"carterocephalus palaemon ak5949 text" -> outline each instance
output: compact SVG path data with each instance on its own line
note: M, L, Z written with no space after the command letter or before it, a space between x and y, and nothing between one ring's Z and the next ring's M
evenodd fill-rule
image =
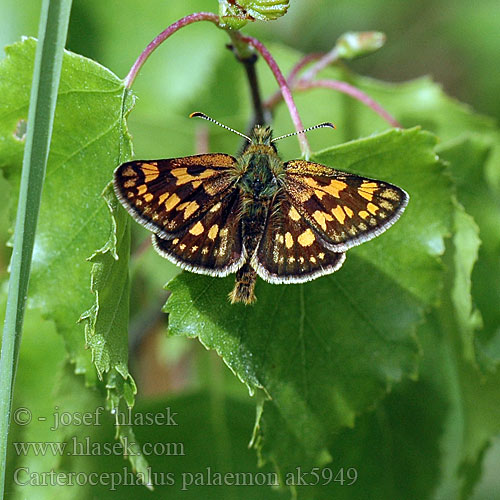
M123 205L138 222L153 232L153 244L158 253L189 271L221 277L236 272L236 283L229 296L232 303L239 302L250 304L256 300L254 290L257 275L271 283L302 283L337 270L343 265L346 250L380 235L397 220L408 203L408 194L400 188L382 181L365 178L312 162L300 160L283 162L278 155L274 142L291 134L274 139L269 126L255 126L251 137L243 136L250 142L238 158L222 153L204 154L170 159L130 161L119 166L114 173L115 192ZM202 113L192 113L197 116L216 122ZM325 123L307 130L333 124Z

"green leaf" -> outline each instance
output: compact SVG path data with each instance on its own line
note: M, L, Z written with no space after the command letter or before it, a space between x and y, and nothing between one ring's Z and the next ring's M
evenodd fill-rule
M42 310L44 316L53 320L59 333L63 336L68 353L77 373L84 373L90 386L96 383L95 370L91 363L90 351L99 377L105 377L110 408L133 405L136 386L128 371L128 315L129 304L128 257L130 250L130 221L108 187L103 199L101 194L111 179L114 168L131 155L131 145L124 121L133 104L133 99L121 80L99 64L69 52L65 52L53 135L34 253L30 294L30 308ZM7 57L0 65L0 91L8 108L0 118L0 162L9 181L15 186L19 175L19 160L24 143L15 134L19 122L26 119L30 77L36 43L32 38L7 48ZM84 310L85 331L78 321Z
M500 230L498 224L500 213L499 190L488 177L487 165L491 164L494 168L499 169L498 163L490 161L495 144L490 137L485 137L476 133L464 134L456 140L445 143L439 149L440 156L451 164L451 172L457 185L457 197L478 224L482 245L479 251L479 259L473 270L472 279L472 291L474 304L480 311L483 324L481 324L476 311L474 327L477 331L475 340L469 336L467 358L472 362L476 362L476 354L483 369L493 369L500 360L500 332L498 328L500 321L500 311L498 307L500 300L500 286L497 277L500 273L500 264L497 251L500 247ZM461 308L462 313L467 314L467 309ZM477 347L478 353L472 352ZM475 314L471 310L468 314Z
M378 50L383 46L386 40L386 37L384 33L375 31L369 32L349 32L345 33L336 41L335 48L339 57L345 59L352 59L369 54Z
M404 381L372 412L361 416L353 429L345 429L331 439L328 448L334 461L327 466L335 471L349 467L356 469L358 478L348 489L335 482L315 488L298 487L299 497L321 500L334 497L339 499L366 498L380 499L395 498L401 499L466 498L478 476L477 472L483 452L489 441L500 429L500 412L498 402L499 373L484 378L466 356L470 354L463 346L468 345L476 324L470 291L470 278L479 245L477 225L458 203L454 212L454 233L445 255L446 277L439 306L435 307L418 330L423 354L418 381Z
M31 283L31 307L41 307L46 314L54 319L78 371L87 373L91 380L94 369L90 368L90 359L82 341L82 327L76 324L80 315L93 301L90 289L90 264L85 261L108 238L110 226L109 212L100 194L108 183L121 154L126 156L130 150L128 139L121 140L123 121L121 109L128 110L133 103L130 96L124 100L125 91L122 82L110 72L96 63L77 55L65 52L53 134L51 154L49 158L33 260ZM13 135L20 120L26 120L29 85L36 42L31 38L7 48L7 58L2 61L0 68L1 93L6 104L6 111L0 119L0 134L3 138L0 147L0 162L9 181L15 186L19 175L19 160L24 144Z
M441 474L435 496L442 498L466 498L478 476L474 470L478 467L491 438L500 432L500 411L498 391L500 380L500 371L492 371L486 377L477 369L471 344L471 338L478 325L477 316L474 312L471 293L470 274L479 248L478 227L459 205L455 213L455 234L445 257L448 271L440 307L430 315L429 319L421 329L422 346L428 354L424 359L421 376L439 395L440 399L446 403L443 415L443 431L439 441Z
M500 232L498 228L500 184L500 135L493 119L473 112L470 107L446 95L440 85L426 77L399 84L386 83L330 67L324 70L321 77L344 79L362 90L379 103L406 127L420 125L436 134L440 140L436 152L452 166L451 174L457 184L458 198L478 224L483 245L479 251L479 260L473 271L472 284L474 302L480 311L484 322L484 327L477 335L481 365L486 368L495 365L500 358L499 309L497 305L500 301L500 287L495 277L500 271L497 255L500 242ZM337 124L338 134L331 134L331 141L342 141L388 128L388 124L371 109L352 98L330 90L319 89L310 92L296 93L296 99L305 124L313 123L326 119L331 119ZM282 65L291 67L301 56L278 45L272 51ZM285 108L281 107L276 112L277 124L275 128L284 127L283 122L288 119ZM311 144L324 143L324 138L310 134Z
M96 295L96 300L91 309L82 314L80 319L86 321L85 328L85 341L92 351L93 362L100 378L112 369L116 369L124 379L129 379L135 391L135 387L128 371L128 334L129 294L130 286L128 272L128 267L130 247L130 222L129 217L116 198L110 183L103 194L112 216L112 227L109 239L102 248L96 251L88 260L93 263L91 274L91 291ZM133 399L127 403L133 406Z
M256 291L258 301L254 307L230 305L226 299L235 278L219 279L183 273L167 285L172 294L164 309L170 313L169 330L171 334L198 337L207 348L215 349L233 371L252 390L262 388L271 400L265 404L260 430L267 434L255 436L260 447L264 437L263 455L288 468L296 464L323 462L328 456L324 446L326 438L343 426L352 426L356 417L378 401L394 383L415 376L419 352L415 337L415 327L422 317L423 306L432 304L439 297L442 270L436 257L444 250L444 237L450 233L451 216L450 185L434 152L434 140L431 135L416 130L390 132L320 152L314 157L343 169L392 181L408 190L410 201L407 211L397 225L375 241L349 251L344 268L334 274L307 284L277 286L258 281ZM284 439L285 428L288 440Z
M268 21L277 19L287 13L289 5L289 0L239 0L239 2L227 0L219 0L219 15L221 19L221 26L233 29L240 29L249 21L257 20Z

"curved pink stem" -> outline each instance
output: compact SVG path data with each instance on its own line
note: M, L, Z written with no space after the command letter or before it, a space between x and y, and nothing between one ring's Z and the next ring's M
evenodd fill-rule
M295 80L296 80L297 76L302 69L308 65L315 61L320 60L324 57L324 53L311 53L306 55L301 59L297 62L288 75L287 80L290 84Z
M127 88L131 87L139 71L152 52L164 41L174 33L184 26L200 21L209 21L219 25L219 17L213 13L207 12L200 12L189 15L177 21L169 26L150 42L135 62L125 79L125 84Z
M287 105L293 122L297 132L301 131L305 128L302 123L290 89L284 76L276 62L264 45L258 40L252 37L240 35L238 38L243 41L253 46L261 55L267 63L274 75L280 88L283 99ZM300 148L303 155L307 158L311 155L310 146L304 133L300 133L298 136Z
M296 90L306 90L312 88L328 88L342 92L358 100L369 107L385 120L393 127L402 128L402 125L389 113L374 100L366 94L357 88L345 82L334 80L321 80L313 81L301 80L297 82Z
M312 53L305 56L300 60L296 64L292 69L287 78L287 82L291 87L302 69L314 61L322 58L324 54L320 53ZM266 100L263 104L265 108L272 109L281 99L281 91L279 90Z
M303 76L303 80L311 80L323 69L335 62L339 59L339 55L337 47L334 47L331 51L324 55L317 61L315 65L310 68Z

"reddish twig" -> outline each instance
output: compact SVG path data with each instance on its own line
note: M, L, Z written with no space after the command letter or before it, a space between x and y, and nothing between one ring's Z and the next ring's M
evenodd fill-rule
M301 77L305 80L311 80L323 69L329 65L339 60L339 55L338 48L335 46L331 51L324 55Z
M324 54L320 53L312 53L305 56L293 67L288 76L287 79L289 86L293 86L293 84L301 70L309 64L314 61L322 58ZM270 97L263 104L264 108L271 109L281 100L281 92L282 91L278 90Z
M275 60L267 49L260 41L253 37L241 35L238 31L229 34L232 38L249 45L256 49L264 59L270 68L278 83L283 99L287 105L297 133L301 131L305 128L302 123L288 84ZM145 62L156 48L174 33L184 26L200 21L209 21L219 26L219 17L213 13L205 12L200 12L185 17L172 24L151 41L135 62L125 79L125 84L127 88L131 87L138 73ZM298 133L299 144L304 157L308 158L310 154L310 146L304 133ZM294 77L302 67L310 61L315 55L306 58L295 69Z
M131 87L138 73L145 62L154 50L164 41L174 33L184 26L200 21L210 21L219 26L219 17L213 13L207 12L199 12L185 17L172 24L151 41L135 62L125 79L125 84L127 88Z
M313 88L328 88L339 91L356 99L369 107L385 120L393 127L402 128L402 125L388 112L374 100L369 96L357 88L345 82L334 80L323 80L311 81L299 80L294 88L301 91Z
M310 53L305 56L301 59L296 64L292 69L287 78L287 82L291 83L296 80L298 75L303 68L315 61L321 60L326 54L320 53Z
M265 46L258 40L249 36L238 35L238 39L254 47L264 59L273 73L279 85L283 99L287 105L297 133L305 128L302 123L290 89L284 76L276 62ZM304 133L298 134L299 143L303 156L307 158L310 156L310 146Z

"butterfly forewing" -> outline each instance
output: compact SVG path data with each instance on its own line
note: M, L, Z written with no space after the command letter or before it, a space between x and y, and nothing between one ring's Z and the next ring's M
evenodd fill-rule
M274 283L298 283L308 281L322 275L331 273L340 268L345 259L345 254L333 252L324 247L324 243L319 235L298 212L284 195L278 195L275 199L270 211L267 224L263 235L252 262L258 274L267 281Z
M397 220L408 202L408 196L405 191L386 182L370 179L339 171L329 167L314 163L300 160L296 160L285 163L286 174L284 184L286 195L300 214L319 232L327 247L334 251L342 252L365 241L373 238L383 232Z
M213 205L200 219L193 222L187 227L184 233L172 239L166 240L157 235L153 235L153 243L158 252L165 257L184 268L198 273L216 276L225 276L237 270L243 264L245 257L242 245L240 215L240 199L238 190L234 188L227 194Z
M231 173L236 161L232 156L218 153L149 161L133 161L123 164L116 169L114 176L115 191L122 203L137 221L164 239L171 239L181 232L208 210L230 189L234 181Z

